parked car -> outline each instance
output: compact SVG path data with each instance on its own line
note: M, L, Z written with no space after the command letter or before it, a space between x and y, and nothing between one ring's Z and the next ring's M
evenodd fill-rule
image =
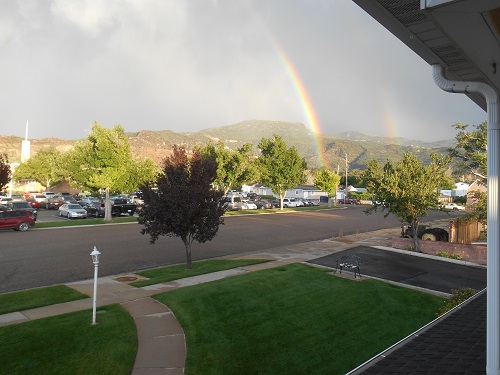
M465 211L465 206L459 205L455 203L448 203L443 206L444 211L445 210L456 211Z
M306 201L309 207L310 206L320 206L319 202L317 201L308 199L307 201L306 199Z
M276 200L276 199L269 202L272 204L273 208L280 208L281 206L280 200Z
M358 205L362 203L361 202L359 199L352 198L349 198L349 204L354 204Z
M86 218L87 216L87 211L84 209L77 203L64 203L63 205L59 207L59 216L63 217L67 217L68 219L75 218Z
M54 196L49 197L41 204L44 205L45 209L59 209L59 207L63 205L65 202L62 198L54 195Z
M91 204L93 202L99 202L98 198L90 196L88 196L78 201L79 204L83 207L84 205Z
M263 199L259 200L254 201L254 202L257 207L257 209L269 209L273 208L273 204L270 201Z
M258 198L258 195L254 192L250 192L249 193L248 192L246 196L249 200L253 200L252 201Z
M222 198L224 205L224 206L228 211L235 210L241 210L242 208L241 204L242 200L240 195L236 193L228 193Z
M297 207L297 204L294 198L284 198L283 201L283 207L286 208L293 207Z
M40 203L46 199L46 196L42 194L35 194L30 196L35 200Z
M248 200L242 200L241 204L241 208L245 210L255 210L257 209L257 205L255 203Z
M31 206L32 207L36 209L40 209L41 208L41 204L37 200L36 201L34 197L31 196L26 199L26 200Z
M105 205L102 203L98 201L93 201L87 204L84 204L83 208L87 211L87 216L104 217L105 215Z
M17 211L22 210L27 211L32 213L35 221L36 221L37 215L37 210L31 206L28 202L24 201L9 201L6 206L8 211Z
M28 211L23 210L9 211L4 211L0 210L0 229L13 229L17 231L27 231L31 227L35 226L35 219L32 213Z

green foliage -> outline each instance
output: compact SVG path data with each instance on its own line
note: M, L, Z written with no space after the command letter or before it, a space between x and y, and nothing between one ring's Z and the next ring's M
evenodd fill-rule
M333 171L329 170L325 168L323 168L315 172L314 184L316 187L328 193L331 198L336 196L337 187L340 181L340 177Z
M379 208L387 212L386 216L391 213L395 215L403 222L407 222L411 225L413 233L417 233L418 225L421 218L427 215L429 209L437 207L439 193L437 187L438 181L442 180L445 168L443 160L436 160L433 164L426 166L414 155L405 152L403 160L395 165L388 161L381 170L377 162L370 163L370 168L366 169L363 177L367 183L367 189L381 202L364 211L367 213L371 213ZM414 250L419 251L418 237L414 235Z
M436 315L438 316L442 315L456 306L457 306L471 297L477 293L477 291L471 288L464 288L456 290L452 290L452 295L446 302L438 311Z
M217 172L217 177L213 183L218 189L223 190L225 194L230 190L240 187L244 184L248 183L255 179L257 175L257 170L251 158L252 145L248 142L238 149L233 150L225 146L222 142L218 142L215 146L211 143L201 148L201 151L204 156L209 156L216 159L218 167Z
M364 181L362 175L363 177L363 170L357 169L353 169L348 171L347 181L349 186L358 187L365 187ZM345 186L345 170L344 172L340 174L340 184Z
M442 257L452 259L460 260L463 258L458 254L449 253L447 252L443 251L441 252L437 252L436 255Z
M109 192L117 193L136 190L142 184L153 179L156 169L152 161L135 159L132 155L128 139L121 126L117 125L111 129L107 129L95 122L92 127L92 131L87 139L78 143L73 151L69 152L66 159L71 183L94 193L100 189L106 189L106 201L105 220L111 220L111 210L109 200Z
M467 202L467 196L457 196L459 197L455 197L454 201L455 203L465 205Z
M189 159L185 148L174 145L173 155L165 158L162 171L157 177L155 183L147 183L141 187L144 198L144 207L139 213L139 223L144 225L141 234L150 234L150 243L155 243L159 236L165 236L180 237L185 245L187 268L192 268L191 245L193 241L203 243L214 238L218 231L219 225L223 223L223 216L225 211L222 200L223 192L212 187L214 181L217 176L217 163L214 157L202 156L201 150L195 150Z
M281 205L283 209L283 200L286 190L291 189L305 181L305 173L307 166L305 159L300 157L295 147L288 148L284 140L279 135L273 135L272 139L262 139L258 146L262 154L258 157L257 162L261 177L260 179L262 184L271 188L275 194L280 195Z
M10 181L11 175L11 170L7 155L4 153L0 153L0 192L3 191L4 187L8 185Z
M63 162L64 156L61 152L55 149L44 149L46 150L41 150L34 156L29 159L25 162L20 164L14 175L15 181L28 180L32 179L36 181L46 188L46 190L50 190L50 187L56 185L61 182L67 177Z
M455 147L449 149L448 151L450 156L456 160L454 167L456 175L473 175L473 179L480 178L486 184L486 180L480 176L487 176L487 123L486 121L478 125L473 125L474 130L470 131L466 129L470 126L458 123L452 126L459 131L455 138L456 142Z

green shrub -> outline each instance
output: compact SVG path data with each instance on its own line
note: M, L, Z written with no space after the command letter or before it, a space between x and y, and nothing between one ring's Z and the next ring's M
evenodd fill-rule
M410 251L414 251L414 247L410 245L408 245L405 249L405 250Z
M452 295L446 302L438 311L436 315L438 316L442 315L456 306L463 302L477 293L477 291L471 288L463 288L456 290L452 290Z
M457 254L452 254L442 251L444 252L437 252L437 254L435 255L442 257L453 259L460 260L462 259L461 255Z

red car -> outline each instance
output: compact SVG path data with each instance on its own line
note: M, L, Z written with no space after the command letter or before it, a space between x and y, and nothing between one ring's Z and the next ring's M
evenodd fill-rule
M36 209L40 209L41 208L41 204L33 197L30 197L25 200L32 206L30 207L32 207Z
M31 212L27 211L19 210L15 211L0 211L0 229L13 229L17 231L27 231L31 227L35 226L35 221L34 216Z

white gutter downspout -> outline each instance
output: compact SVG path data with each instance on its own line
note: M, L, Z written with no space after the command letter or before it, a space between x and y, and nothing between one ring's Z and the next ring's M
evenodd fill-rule
M500 210L499 182L500 170L500 126L499 122L500 114L499 96L491 86L481 82L451 81L445 78L443 66L434 63L433 68L433 77L436 85L445 91L456 93L478 93L484 96L487 103L488 125L487 147L488 189L487 216L487 226L488 230L487 239L487 332L486 374L491 375L500 375L500 272L500 220L499 216Z

